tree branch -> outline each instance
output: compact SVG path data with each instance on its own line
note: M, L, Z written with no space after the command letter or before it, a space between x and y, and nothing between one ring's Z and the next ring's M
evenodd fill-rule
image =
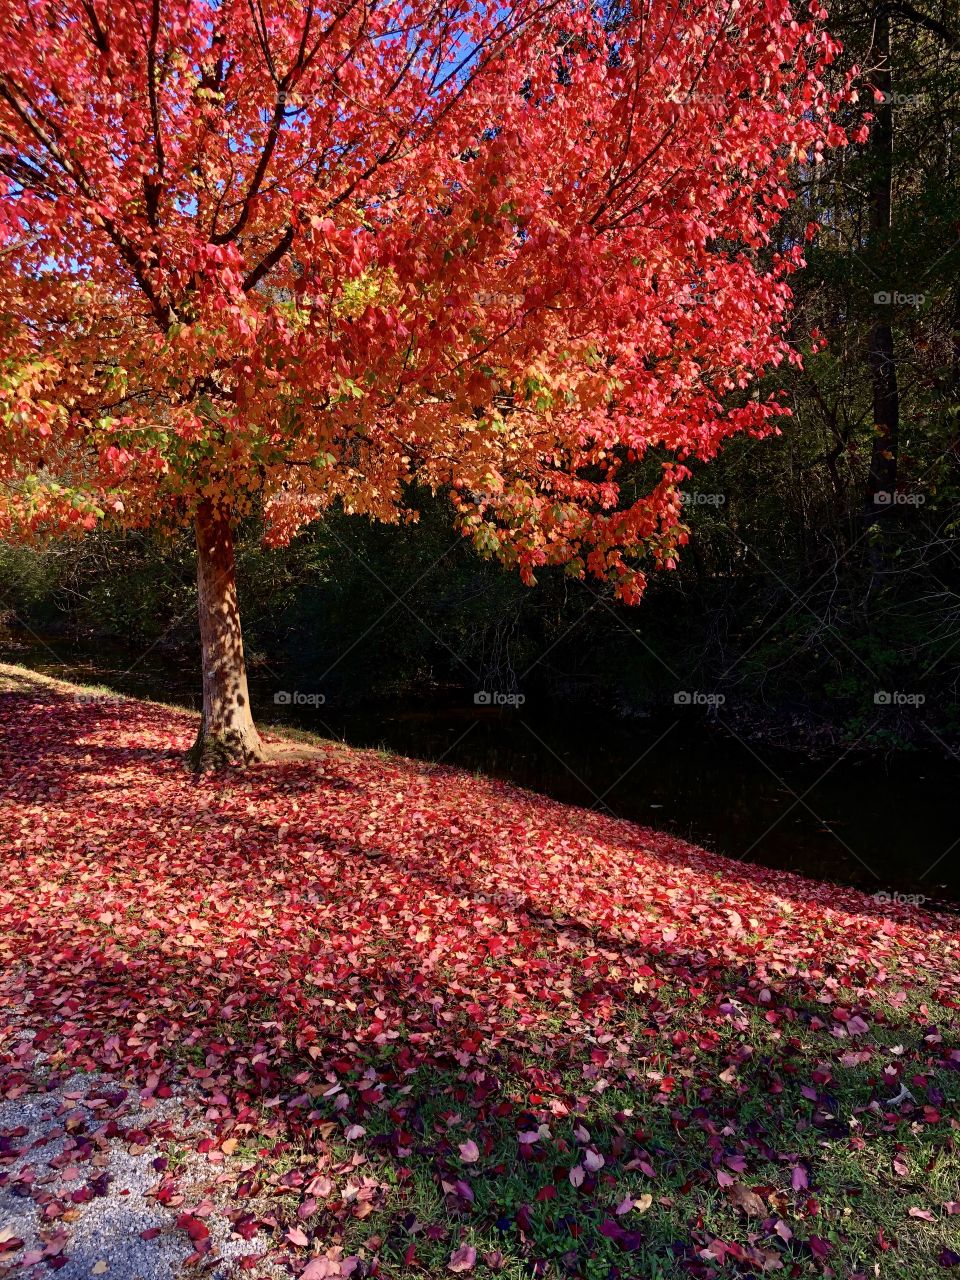
M158 204L164 176L165 160L161 131L160 117L156 78L157 71L156 50L159 33L160 13L160 0L152 0L150 28L147 44L147 67L148 89L151 119L154 136L154 145L156 160L156 175L144 175L144 186L147 215L150 226L156 230L158 223Z
M956 44L958 37L956 33L935 18L921 12L904 0L897 0L887 8L891 16L898 17L916 24L952 44Z
M283 257L292 245L294 237L294 226L289 225L283 236L274 247L247 276L242 287L244 292L250 292Z

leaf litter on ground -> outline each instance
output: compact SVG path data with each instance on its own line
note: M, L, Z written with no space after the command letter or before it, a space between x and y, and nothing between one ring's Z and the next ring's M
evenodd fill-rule
M193 777L182 762L196 723L188 713L132 700L97 699L5 667L0 774L4 875L0 890L0 1099L33 1098L86 1071L95 1083L58 1119L73 1156L50 1182L23 1179L17 1126L0 1135L0 1193L36 1197L43 1221L42 1244L0 1231L0 1275L68 1266L101 1141L125 1125L102 1081L121 1082L147 1112L176 1097L178 1118L147 1194L197 1266L260 1275L718 1276L723 1275L940 1275L960 1251L957 1127L960 930L956 918L718 857L675 837L448 769L327 743L316 757ZM207 1177L182 1188L183 1152L202 1161ZM213 1207L229 1221L230 1247L208 1230Z

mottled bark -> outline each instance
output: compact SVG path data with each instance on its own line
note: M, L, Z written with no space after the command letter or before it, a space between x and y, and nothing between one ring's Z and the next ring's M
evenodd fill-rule
M247 764L264 759L264 749L252 718L245 666L237 596L233 539L228 512L206 500L198 509L196 521L198 603L201 643L203 701L202 722L191 755L192 762L197 769L226 763Z

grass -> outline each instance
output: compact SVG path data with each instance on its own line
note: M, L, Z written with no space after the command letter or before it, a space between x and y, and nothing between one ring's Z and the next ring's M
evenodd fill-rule
M875 1092L867 1068L841 1070L830 1086L831 1111L848 1136L826 1134L816 1123L817 1106L796 1087L772 1103L764 1051L772 1049L764 1023L755 1017L744 1039L758 1050L734 1085L720 1087L712 1109L751 1137L723 1149L750 1151L748 1182L764 1203L764 1217L748 1218L710 1175L711 1145L704 1130L677 1123L676 1108L696 1110L696 1091L679 1089L674 1108L652 1099L648 1088L610 1089L590 1098L581 1120L570 1115L551 1125L550 1137L535 1143L532 1159L518 1158L515 1110L483 1127L488 1149L476 1164L457 1160L457 1143L474 1131L464 1100L463 1073L421 1073L404 1081L405 1099L415 1099L418 1135L402 1165L409 1177L399 1182L393 1157L368 1157L387 1192L368 1218L346 1220L342 1237L345 1253L379 1258L384 1275L446 1275L452 1242L469 1242L504 1275L671 1276L697 1274L677 1245L689 1241L692 1222L705 1241L735 1242L763 1233L764 1218L780 1224L767 1249L766 1268L809 1275L820 1268L807 1243L812 1234L829 1245L832 1274L911 1278L943 1274L938 1259L946 1248L960 1253L960 1217L941 1211L935 1224L909 1217L909 1208L952 1203L958 1187L958 1162L950 1142L938 1147L917 1144L916 1124L909 1116L894 1122L881 1114L860 1119ZM653 1178L612 1159L586 1187L573 1188L568 1174L579 1145L574 1130L586 1121L593 1146L608 1153L627 1135L639 1136L656 1174ZM364 1118L368 1148L374 1154L392 1129L388 1108L399 1099L386 1096L380 1111ZM599 1230L611 1218L644 1236L625 1261L624 1250ZM960 1095L956 1073L944 1070L929 1080L945 1092L944 1109L955 1116ZM823 1052L815 1036L800 1036L791 1054L799 1065ZM791 1170L798 1165L816 1170L816 1185L799 1193L791 1186ZM498 1094L520 1098L524 1087L524 1074L500 1078ZM702 1274L754 1274L728 1258L725 1268L708 1266ZM558 1090L575 1097L583 1083L572 1074ZM618 1216L617 1209L630 1197L640 1205ZM472 1198L448 1190L462 1180ZM333 1160L349 1160L350 1147L340 1147ZM792 1145L788 1153L775 1150L787 1135ZM293 1222L298 1198L294 1192L288 1204ZM907 1165L902 1175L894 1172L895 1158ZM517 1215L527 1208L523 1228Z

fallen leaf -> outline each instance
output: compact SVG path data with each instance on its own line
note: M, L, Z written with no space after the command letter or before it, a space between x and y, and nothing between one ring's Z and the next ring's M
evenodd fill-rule
M451 1254L447 1267L449 1271L456 1273L463 1273L471 1270L475 1264L477 1257L477 1251L473 1246L464 1245Z
M732 1204L743 1211L748 1216L766 1216L766 1205L759 1195L741 1183L734 1183L726 1193Z

